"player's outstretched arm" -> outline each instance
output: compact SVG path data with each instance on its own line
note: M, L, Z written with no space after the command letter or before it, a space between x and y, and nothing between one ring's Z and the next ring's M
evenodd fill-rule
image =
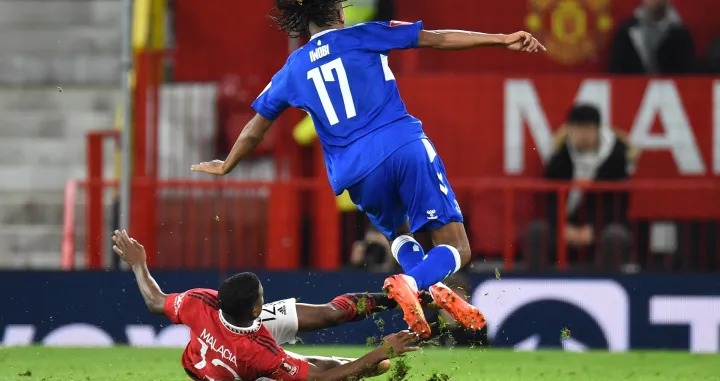
M156 281L152 277L149 272L146 261L147 256L143 246L134 239L129 236L125 230L121 231L116 230L112 238L114 244L113 249L131 268L134 274L140 291L149 310L155 314L164 314L164 306L167 295L163 293Z
M237 139L230 153L225 161L217 160L206 162L191 166L192 171L204 172L219 176L223 176L227 174L235 168L239 162L252 152L263 140L267 132L275 121L267 119L259 114L257 114L246 125Z
M382 345L358 359L340 366L328 370L322 371L311 365L308 380L311 381L336 381L369 376L376 372L378 364L387 359L399 356L407 352L418 350L419 348L415 346L408 346L418 341L418 335L407 330L387 336L383 341Z
M419 35L418 43L418 47L423 48L431 48L441 50L460 50L488 46L503 46L512 51L531 52L545 51L545 47L536 40L530 33L522 31L508 35L502 34L488 34L477 32L457 30L422 30Z

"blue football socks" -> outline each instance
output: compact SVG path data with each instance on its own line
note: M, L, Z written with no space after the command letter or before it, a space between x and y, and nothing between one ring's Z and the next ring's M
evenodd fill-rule
M426 290L431 286L443 280L460 269L461 265L461 261L460 256L456 248L448 245L439 245L428 252L427 256L421 263L417 264L410 270L406 271L406 275L412 277L416 282L418 290Z
M396 260L401 266L406 273L423 261L425 257L425 253L422 247L412 236L403 235L393 240L391 247L392 253Z

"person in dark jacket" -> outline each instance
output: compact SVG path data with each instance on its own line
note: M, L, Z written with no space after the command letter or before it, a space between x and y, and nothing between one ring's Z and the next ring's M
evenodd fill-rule
M675 74L692 73L695 63L694 42L690 32L669 0L643 0L641 5L635 11L633 17L621 24L612 41L609 62L609 72L613 74Z
M549 180L571 182L600 181L625 181L630 177L628 172L636 153L622 135L609 128L601 127L600 111L592 105L580 104L570 110L566 125L559 131L556 148L546 167L545 178ZM582 249L598 250L601 257L595 257L605 270L612 271L627 263L630 247L630 234L626 226L629 194L624 191L585 191L574 189L567 194L565 209L567 218L563 236L572 253ZM557 193L552 193L547 196L547 220L532 222L529 226L525 249L531 270L539 268L544 256L548 253L552 263L555 258L558 203Z
M391 272L396 271L397 263L392 254L390 244L383 234L377 230L374 226L370 225L366 231L363 239L355 242L353 245L350 260L350 266L357 269L362 269L372 272Z

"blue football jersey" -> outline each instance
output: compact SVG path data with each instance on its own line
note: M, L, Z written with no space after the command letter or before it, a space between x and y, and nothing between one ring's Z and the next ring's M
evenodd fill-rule
M329 30L316 34L307 44L291 54L283 68L274 75L270 83L255 101L252 106L255 111L267 119L274 120L287 108L291 106L304 110L312 117L324 154L328 177L336 195L361 180L397 149L410 142L425 137L420 120L409 115L402 100L393 74L388 65L388 54L390 50L416 48L423 23L370 22L343 29Z

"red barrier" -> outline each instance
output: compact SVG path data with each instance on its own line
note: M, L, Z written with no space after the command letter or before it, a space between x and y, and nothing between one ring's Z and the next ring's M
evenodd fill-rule
M306 182L285 183L214 181L161 181L145 182L137 181L132 187L155 195L156 210L148 208L142 209L138 217L157 220L156 226L144 227L150 229L145 235L154 237L157 247L156 251L151 252L146 248L155 268L210 268L224 270L242 268L262 268L276 270L291 270L301 266L300 249L303 239L300 235L301 229L301 214L299 210L298 196L301 192L312 191L317 188L317 184ZM88 239L86 250L87 268L102 268L103 242L109 239L111 232L105 229L105 223L97 223L97 217L104 218L104 204L101 190L99 201L95 199L98 195L95 190L115 189L119 184L115 181L72 181L71 189L76 187L87 190L88 204L93 205L84 228L87 235L98 239ZM73 269L74 236L77 222L69 211L75 207L74 201L68 193L65 206L66 214L63 241L63 270ZM316 249L317 257L313 261L318 268L332 268L340 262L335 257L339 254L337 248L328 249L324 242L319 242ZM133 229L129 232L135 237L140 237L139 231Z
M477 254L501 255L504 271L519 269L566 271L577 267L617 270L621 264L636 264L650 270L690 270L697 271L720 270L720 220L687 219L682 216L664 215L660 218L650 219L636 213L638 197L632 194L672 191L688 194L702 190L720 192L720 185L711 181L631 181L624 183L558 183L534 179L507 179L457 180L454 185L456 192L474 195L460 204L465 207L470 240ZM179 181L160 181L155 183L135 184L139 187L152 187L156 198L157 210L144 209L142 216L157 215L157 224L149 233L157 238L158 251L149 254L155 258L155 267L172 269L183 268L211 268L215 269L260 268L287 270L301 268L300 247L310 244L310 262L313 268L334 269L340 267L341 247L339 228L331 225L338 222L341 213L327 209L309 220L313 232L308 236L301 235L303 213L299 203L300 195L309 191L319 195L324 184L309 182L270 183L265 182ZM625 229L630 247L625 250L611 245L609 254L600 255L610 221L586 221L591 227L594 237L589 245L577 248L568 246L565 230L569 223L566 206L567 194L572 190L581 190L587 194L614 192L626 192L630 195L627 205L613 201L612 213ZM502 193L503 219L497 224L488 224L483 214L473 213L473 204L486 202L483 193ZM537 247L528 246L528 229L538 221L548 225ZM551 212L543 200L550 194L558 195L557 222L550 220ZM109 231L102 231L104 225L88 221L86 229L99 237L109 237ZM66 221L63 247L71 247L72 225ZM499 237L501 244L496 251L484 244L487 237ZM531 249L540 252L539 262L532 266ZM94 264L92 258L101 251L88 251L88 266ZM115 182L101 182L103 188L118 186ZM90 182L80 182L78 187L90 189ZM605 208L601 201L597 206L598 213ZM669 221L660 228L654 225L662 221ZM362 237L345 236L351 242ZM71 264L70 258L63 257L63 263ZM73 250L63 250L64 256L68 256Z
M224 270L231 268L264 268L276 270L288 270L300 267L300 217L297 195L300 191L314 188L314 184L302 183L237 182L215 181L193 182L189 181L158 181L154 189L157 207L157 226L151 230L157 237L156 268L218 268ZM155 186L151 184L137 184L141 186ZM154 212L146 211L144 216Z
M314 224L313 266L323 269L337 268L340 263L336 239L318 239L325 234L339 231L334 196L327 194L327 180L299 180L268 182L209 181L159 180L155 178L157 163L157 138L147 139L148 135L153 135L142 117L136 120L134 155L134 175L132 179L131 232L144 246L149 255L148 262L153 267L176 268L265 268L277 270L295 269L301 265L300 248L303 244L301 235L302 199L303 194L324 195L314 198L315 207L310 214L318 224ZM111 236L105 228L104 206L111 204L104 197L104 190L117 188L117 182L103 179L103 140L108 137L117 137L118 131L112 130L88 133L87 162L89 180L76 183L78 187L87 191L87 214L85 230L87 267L94 269L103 268L104 243ZM66 196L63 253L64 270L72 268L75 231L73 186ZM157 123L153 123L151 130L156 129ZM153 108L146 108L145 115Z
M457 194L472 194L461 203L469 220L469 224L471 243L476 253L500 254L504 261L505 270L512 270L518 257L523 252L521 248L528 225L535 220L546 221L549 211L537 196L558 195L557 210L556 237L545 237L556 241L557 270L564 271L570 262L564 229L568 225L566 204L568 192L573 189L598 194L605 192L627 192L629 200L626 205L616 204L612 213L625 215L626 225L631 235L636 237L639 224L648 224L660 221L679 221L682 230L692 222L709 222L718 223L715 233L716 250L720 250L720 218L706 219L693 219L681 214L663 214L651 219L643 214L642 199L648 194L658 193L671 191L687 195L702 191L720 194L720 185L717 181L699 180L671 181L634 180L622 183L560 183L536 179L525 179L499 178L497 179L453 180L453 187ZM477 211L473 206L486 203L486 194L502 194L501 201L495 206L503 211L501 221L486 221L487 215ZM650 260L647 238L638 249L639 238L633 237L635 247L631 250L629 259L647 268L657 267ZM717 257L716 265L720 265L720 252L712 252L707 243L699 244L700 261L708 262L708 258ZM589 221L596 233L597 238L608 224ZM692 239L686 237L677 242L680 251L691 244ZM593 259L589 250L580 250L578 260ZM497 245L488 245L487 240L495 238L499 241ZM597 208L602 210L603 206L600 202ZM545 252L545 261L550 253ZM603 264L599 259L596 265ZM685 252L681 255L691 256ZM641 262L638 258L645 258Z
M63 221L63 228L61 250L61 270L69 271L73 269L75 265L76 242L75 237L75 208L77 193L78 181L74 180L68 180L66 184L64 196Z
M105 222L103 201L104 181L103 175L104 165L103 144L106 138L110 138L115 139L116 143L119 136L119 131L115 130L99 130L89 132L86 137L87 141L86 151L87 181L86 219L88 222L88 227L86 237L86 244L87 256L86 266L90 269L96 270L104 268L103 259L103 247L102 242L107 240L103 227ZM66 205L66 213L69 213L67 203ZM67 218L72 219L72 215Z

